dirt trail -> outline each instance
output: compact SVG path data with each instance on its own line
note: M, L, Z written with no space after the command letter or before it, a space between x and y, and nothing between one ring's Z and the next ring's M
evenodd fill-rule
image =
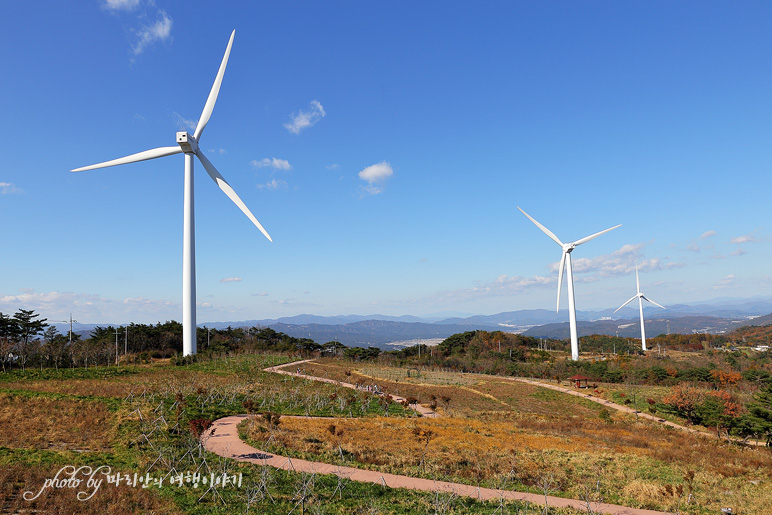
M313 361L312 359L309 359L267 368L263 371L293 376L315 381L318 381L353 389L357 389L356 385L349 383L326 378L322 378L303 374L282 369L285 367L297 366L301 364ZM441 416L432 410L419 404L415 404L409 406L424 417L433 418ZM391 395L394 401L399 402L406 401L406 398L396 395Z
M678 424L650 414L638 411L624 405L617 404L597 396L576 389L564 387L534 380L522 378L510 378L499 376L495 376L501 378L525 383L557 391L589 400L603 405L621 412L632 414L638 414L635 416L645 419L670 427L701 436L716 438L716 436L710 433ZM749 440L744 440L732 437L727 437L726 439L733 442L756 446L766 446L765 442Z
M493 377L501 379L521 382L557 391L589 400L603 405L607 407L624 413L637 414L637 417L645 419L670 427L705 437L716 437L713 434L678 424L650 414L638 411L629 407L615 403L589 393L572 388L568 388L531 379L500 376L484 376L488 378ZM313 359L309 359L264 369L266 371L302 377L307 379L331 383L350 388L355 388L353 384L301 374L292 373L281 368L314 361ZM766 446L765 442L728 437L727 440L753 446ZM421 405L416 405L415 409L424 416L431 417L437 417L441 415ZM399 402L405 399L397 396L392 397Z

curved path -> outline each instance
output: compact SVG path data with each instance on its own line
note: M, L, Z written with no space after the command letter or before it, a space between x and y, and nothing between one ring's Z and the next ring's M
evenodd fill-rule
M571 388L568 388L539 381L523 378L500 376L492 376L486 375L485 378L494 378L521 382L557 391L589 400L595 402L624 413L634 414L638 417L693 434L711 438L716 436L710 433L678 424L656 416L636 410L627 406L618 404L600 397ZM296 366L303 363L315 361L312 358L267 368L264 371L294 376L312 380L335 384L345 387L355 389L355 385L330 379L295 373L282 369L283 367ZM728 441L754 446L766 446L766 442L742 439L734 437L724 437ZM413 408L424 416L429 417L437 417L441 415L417 403ZM399 402L406 399L393 395L394 400Z
M391 488L403 488L431 492L442 492L489 501L502 500L527 502L539 505L572 508L577 510L615 515L665 515L669 512L640 509L611 504L593 502L536 494L470 486L465 484L446 482L393 474L291 458L265 452L248 445L239 438L237 427L239 423L248 418L250 415L237 415L222 418L214 422L209 436L201 440L204 446L210 452L238 461L270 466L281 469L308 473L331 474L354 481L377 484ZM291 372L281 368L299 365L313 360L304 360L267 368L264 371L305 378L356 389L353 384ZM427 417L439 417L439 414L421 405L415 405L416 411ZM398 402L406 399L398 396L391 396Z
M333 384L352 389L357 389L356 385L331 379L312 376L286 370L283 370L284 367L294 366L313 361L313 359L307 359L267 368L263 371L293 376L310 380ZM433 418L441 416L432 410L419 404L410 405L410 407L425 417ZM391 395L392 399L397 402L402 402L408 399L397 395Z
M510 501L514 500L556 507L564 507L600 513L615 515L667 515L668 512L631 508L613 504L599 503L535 494L492 489L392 474L290 458L261 451L243 442L238 435L237 425L250 415L236 415L219 419L213 423L211 435L202 440L204 447L211 452L234 460L299 472L323 474L333 474L339 477L359 482L378 484L391 488L402 488L432 492L444 492L462 496L491 501L502 499Z
M512 380L550 389L589 400L609 407L618 411L636 415L638 417L642 418L670 427L685 431L689 433L706 437L716 437L713 434L703 431L678 424L650 414L639 411L624 405L617 404L600 397L574 389L551 384L535 380L520 378L511 378L500 376L494 376L501 379ZM744 444L754 446L766 446L765 442L750 440L746 440L728 436L723 439L731 442Z

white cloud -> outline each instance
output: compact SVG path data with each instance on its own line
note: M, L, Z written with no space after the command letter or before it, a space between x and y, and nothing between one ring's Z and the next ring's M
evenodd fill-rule
M229 278L224 278L219 281L222 283L237 282L241 282L243 278L239 277L227 277Z
M714 230L710 230L705 232L698 238L701 240L703 240L713 236L717 234L718 233Z
M719 283L712 288L715 289L724 289L729 287L732 286L735 279L735 275L734 274L730 274L718 282Z
M42 318L47 318L49 323L64 321L70 314L81 323L124 323L131 321L146 323L174 319L181 317L181 306L175 302L137 297L120 300L106 298L96 294L92 294L56 291L37 293L32 290L23 290L21 294L0 296L0 312L12 313L20 308L33 310L41 314Z
M278 180L274 178L266 183L264 184L257 184L257 188L261 190L265 189L267 190L271 190L286 189L288 185L284 180Z
M627 244L612 253L591 258L573 258L572 263L573 274L592 274L591 278L574 279L578 281L589 282L596 280L600 277L607 277L625 275L633 272L637 262L639 271L647 271L679 268L684 267L685 263L664 262L659 258L643 259L641 251L646 244ZM550 268L553 273L558 273L559 261L552 264Z
M733 256L740 256L746 254L746 251L741 248L737 248L737 250L736 250L729 255Z
M327 170L336 170L340 168L340 165L335 163L334 163L327 166L326 167Z
M327 115L320 102L313 100L310 104L310 110L306 111L301 110L291 115L291 121L283 126L289 131L295 134L299 134L304 129L312 126Z
M164 41L171 38L171 30L173 23L172 19L161 9L158 13L160 18L154 23L143 28L136 32L136 41L133 46L132 51L135 56L139 55L145 51L148 47L158 42Z
M266 296L270 295L266 292L259 292L261 293L252 294L252 296Z
M750 235L745 235L737 237L736 237L732 239L730 243L735 244L740 244L752 242L756 241L754 237Z
M285 171L293 169L291 165L287 160L281 159L273 157L275 158L264 158L261 160L254 160L250 161L250 165L257 168L261 168L268 167L277 170L283 170Z
M529 277L501 275L493 281L472 288L468 288L438 292L426 301L437 303L452 301L468 301L485 297L508 296L524 292L535 287L546 287L555 285L557 278L537 276Z
M388 162L385 161L369 166L362 170L358 174L359 178L367 182L368 184L362 188L368 194L373 195L381 193L384 190L382 185L387 179L393 175L393 170L391 166Z
M173 112L172 115L174 116L179 129L187 129L191 131L194 131L197 125L197 120L193 120L184 118L183 116L176 112Z
M141 0L104 0L103 7L109 10L116 11L122 10L126 11L130 11L134 9L139 6Z
M393 171L389 163L385 162L386 161L367 167L359 172L358 176L362 179L370 183L381 182L389 177L393 175Z
M0 194L14 194L23 193L22 189L18 188L12 183L4 182L0 182Z

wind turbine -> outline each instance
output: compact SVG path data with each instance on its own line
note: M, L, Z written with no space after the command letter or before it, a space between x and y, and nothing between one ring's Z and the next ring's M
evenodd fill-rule
M542 231L562 248L562 255L559 267L559 278L557 294L557 307L556 312L559 312L560 296L562 284L563 270L566 269L567 277L568 303L570 330L572 360L579 360L579 350L576 323L576 316L574 295L571 254L576 247L601 235L614 229L618 228L621 224L602 231L570 243L564 243L548 229L533 218L518 206L518 209Z
M663 309L667 309L665 307L647 298L640 290L640 286L637 263L636 266L636 274L637 294L627 301L621 306L614 311L614 313L618 312L622 308L637 298L639 302L639 307L641 330L641 334L642 350L645 351L647 350L645 335L645 330L643 310L642 301L645 300Z
M77 172L130 163L184 153L184 193L183 228L183 356L196 354L196 319L195 248L195 234L193 156L197 157L211 178L219 187L271 242L272 239L229 184L202 152L198 143L211 115L217 99L235 34L235 29L231 35L222 61L200 118L193 135L185 131L175 133L178 146L161 147L141 152L117 159L71 170Z

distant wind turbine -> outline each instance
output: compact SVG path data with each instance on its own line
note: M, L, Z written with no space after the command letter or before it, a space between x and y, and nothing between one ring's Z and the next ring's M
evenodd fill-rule
M135 162L184 153L184 176L183 243L183 355L196 354L196 317L195 244L194 185L193 170L194 164L193 155L197 157L211 178L219 187L271 242L272 239L225 179L201 151L198 142L210 118L216 102L235 35L235 29L231 35L217 75L193 135L186 131L176 132L178 146L161 147L141 152L117 159L71 170L77 172Z
M642 301L645 300L663 309L667 309L665 307L647 298L640 290L640 286L637 263L636 266L636 274L637 294L627 301L621 306L614 311L614 313L618 312L622 308L637 298L639 302L639 307L641 331L642 350L645 351L647 350L645 335L645 328Z
M560 297L562 282L563 270L566 269L567 277L568 303L571 345L572 360L579 360L579 351L576 321L575 301L574 296L571 253L576 247L601 235L614 229L618 228L621 224L602 231L570 243L564 243L548 229L533 218L518 206L518 209L542 231L562 248L562 255L559 267L559 277L557 295L557 307L556 312L559 312Z

